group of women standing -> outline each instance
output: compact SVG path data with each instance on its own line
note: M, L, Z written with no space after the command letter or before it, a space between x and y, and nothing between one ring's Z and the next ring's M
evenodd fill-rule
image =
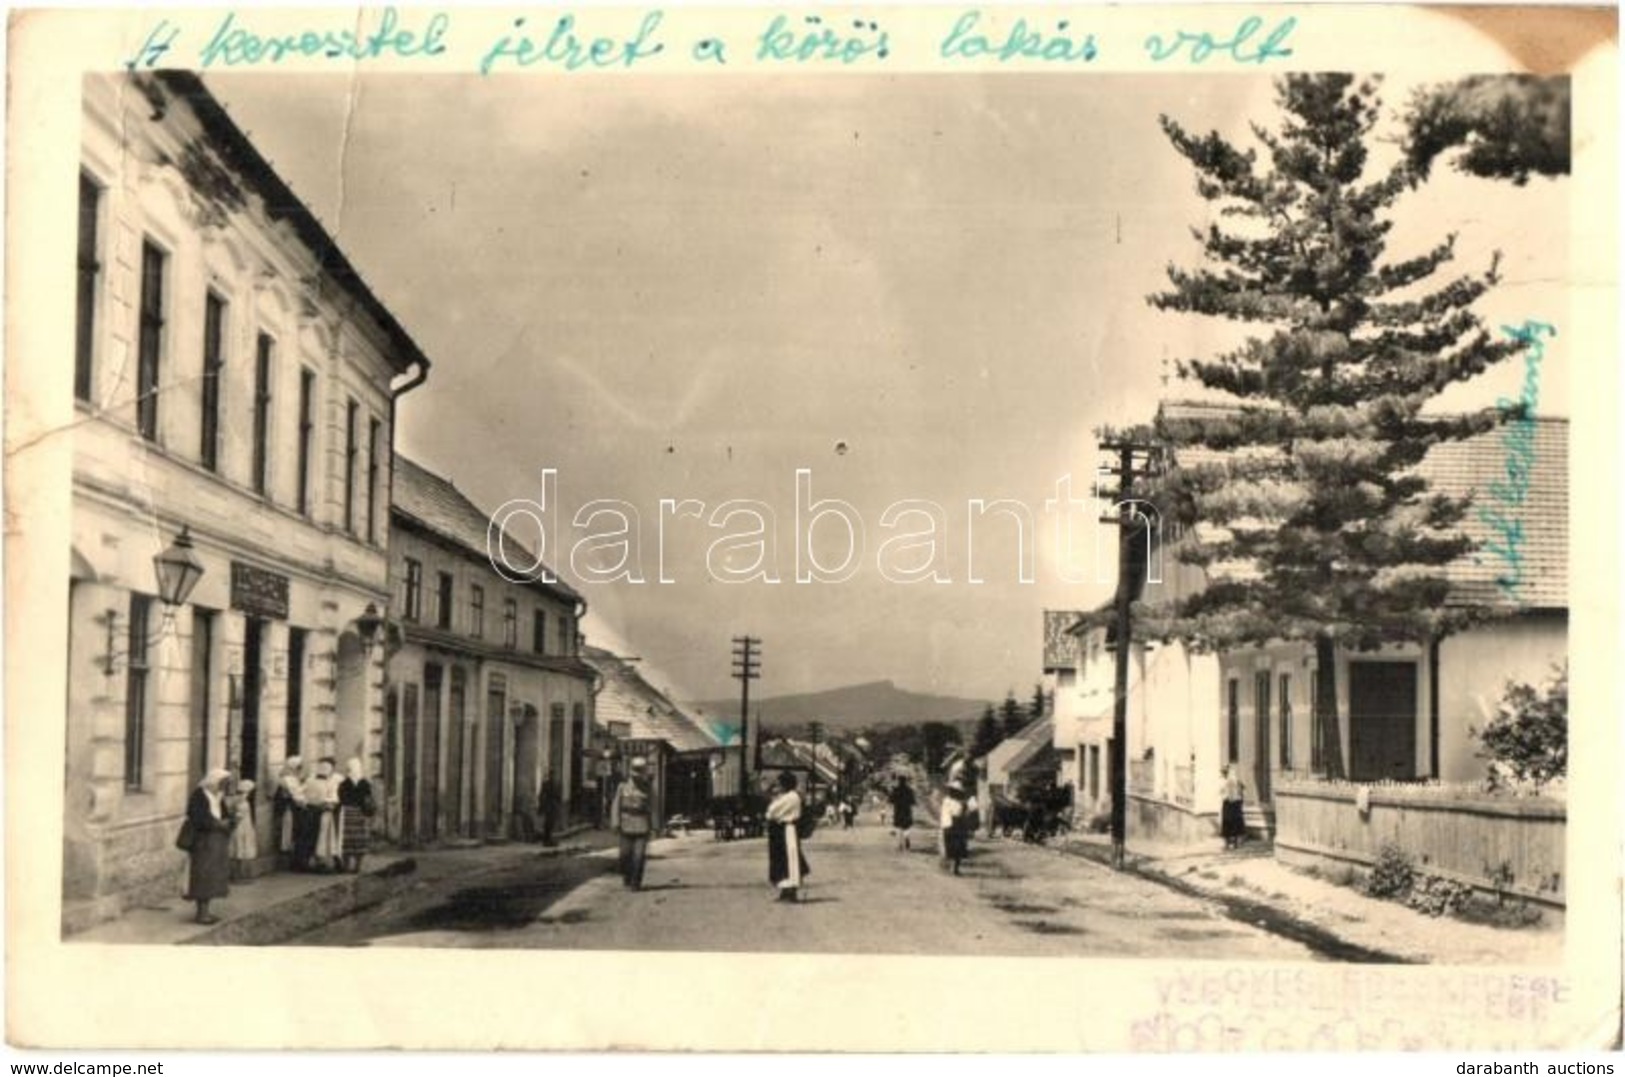
M278 848L294 871L358 871L370 846L370 819L377 811L372 789L359 760L351 758L342 781L333 774L333 760L323 758L308 775L299 756L286 760L273 800ZM230 881L248 881L258 850L252 781L236 781L226 769L212 769L191 793L177 846L189 854L185 898L197 904L196 921L208 925L219 921L210 911L211 902L228 897Z
M334 773L334 760L322 758L308 771L301 757L286 759L274 801L277 818L278 849L293 870L320 872L359 872L363 858L370 849L370 819L377 811L372 789L358 758L348 760L343 779Z

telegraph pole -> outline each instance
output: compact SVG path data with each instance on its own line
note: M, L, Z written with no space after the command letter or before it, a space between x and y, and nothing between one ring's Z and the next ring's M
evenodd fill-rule
M760 678L760 639L748 635L733 637L733 678L741 680L740 739L740 810L744 810L748 786L749 756L749 691L750 681Z
M808 794L809 804L814 798L818 774L817 766L818 760L818 749L822 730L819 722L815 721L810 724L810 733L812 749L812 763L808 779Z
M1117 513L1102 515L1101 521L1119 526L1117 585L1115 595L1115 628L1116 638L1113 731L1109 759L1112 795L1111 824L1113 868L1123 870L1125 855L1127 782L1127 730L1128 684L1132 637L1131 609L1134 598L1133 548L1149 521L1133 504L1137 481L1152 474L1155 449L1148 441L1125 437L1106 436L1100 444L1101 451L1116 454L1117 464L1106 471L1119 479L1113 502Z

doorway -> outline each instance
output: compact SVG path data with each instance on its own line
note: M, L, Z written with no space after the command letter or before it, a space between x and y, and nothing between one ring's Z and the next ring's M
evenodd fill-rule
M426 842L435 840L439 836L440 786L439 778L442 710L442 666L431 663L424 666L424 693L422 727L423 750L422 755L423 789L421 822L418 835L419 839Z
M488 837L501 837L505 746L504 740L507 699L505 679L493 676L488 689L485 740L484 830Z
M528 826L537 808L539 788L538 774L540 761L540 722L537 709L532 704L524 704L523 713L515 728L515 773L511 806L515 823L515 837L529 838Z
M245 625L240 738L239 743L240 759L237 771L240 775L263 785L260 773L261 704L264 678L262 669L263 653L264 621L248 618Z
M452 667L448 692L448 717L446 739L446 769L445 804L449 834L462 837L470 836L467 827L467 810L464 800L465 722L466 675L461 667Z
M1257 802L1261 804L1269 803L1271 795L1271 674L1268 670L1257 672L1255 676L1255 716L1254 781L1253 786Z
M1417 663L1409 661L1356 661L1349 664L1350 778L1355 781L1410 780L1416 778Z

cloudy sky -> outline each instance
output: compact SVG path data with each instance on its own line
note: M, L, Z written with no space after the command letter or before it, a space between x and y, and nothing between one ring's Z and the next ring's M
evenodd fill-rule
M747 632L764 638L764 696L885 678L911 689L992 698L1026 693L1038 676L1041 609L1090 607L1109 597L1110 582L1092 580L1094 513L1074 510L1074 553L1063 557L1049 500L1069 475L1074 496L1088 497L1097 425L1148 419L1160 395L1188 395L1163 361L1209 352L1232 338L1198 320L1157 313L1145 303L1171 261L1189 265L1207 207L1156 125L1158 113L1245 139L1246 121L1273 116L1269 82L1253 77L990 75L573 79L211 74L209 84L434 362L430 381L403 401L398 446L490 509L513 498L540 499L544 467L559 473L548 561L587 594L591 639L641 658L682 698L729 696L729 637ZM1481 306L1492 321L1563 320L1568 221L1563 183L1537 180L1523 190L1443 173L1400 207L1392 251L1409 254L1459 229L1459 268L1481 270L1500 248L1507 283ZM777 582L720 583L708 569L708 547L744 521L720 529L668 516L661 539L661 499L760 502L771 512ZM863 525L863 557L845 582L796 584L797 468L810 470L812 499L843 498ZM570 527L580 507L605 498L636 509L642 584L586 582L569 568L574 544L607 526ZM882 526L887 507L903 500L941 505L935 567L948 582L895 583L880 571L882 542L926 525L919 514ZM1037 532L1025 583L1010 519L990 513L970 533L971 500L1013 499L1030 507ZM1514 393L1523 371L1507 369L1453 399L1464 405ZM849 537L837 520L812 531L821 563L839 565ZM1564 415L1567 380L1561 363L1547 364L1541 410ZM921 564L925 550L890 547L885 565ZM1386 101L1400 103L1407 87L1390 82Z

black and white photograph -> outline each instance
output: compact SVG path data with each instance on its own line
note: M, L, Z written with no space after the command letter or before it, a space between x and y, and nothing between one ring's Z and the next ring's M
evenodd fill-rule
M1096 1042L1130 1051L1416 1051L1474 1044L1608 1047L1606 1014L1553 1031L1536 1022L1580 990L1566 972L1577 946L1618 944L1617 786L1617 685L1617 521L1581 511L1612 479L1612 424L1618 347L1586 305L1617 307L1611 232L1590 237L1577 169L1581 48L1470 71L1328 45L1309 10L1263 8L1232 35L1146 34L1137 69L1098 69L1088 9L938 11L926 37L938 69L884 66L921 14L888 9L733 12L757 32L689 43L658 10L593 31L594 11L515 10L460 69L402 66L458 33L454 16L423 7L269 23L268 9L129 19L128 50L78 74L73 172L27 175L76 207L52 219L50 356L12 348L9 361L54 369L50 407L7 390L7 483L63 536L26 583L8 571L8 639L34 631L16 596L52 604L54 712L27 715L59 798L25 804L46 877L61 882L55 924L29 926L68 961L189 961L213 946L236 962L317 962L550 960L553 979L615 956L736 960L893 959L1016 959L1030 991L1102 968L1267 970L1284 1013L1336 982L1341 1005L1323 1022L1234 1006L1186 979ZM1360 991L1418 968L1469 969L1467 994L1507 973L1489 1008L1403 978L1381 1004L1410 1014L1356 1027ZM1443 43L1472 26L1405 8ZM1570 658L1584 715L1570 776ZM8 642L8 679L46 680ZM1575 844L1570 806L1583 816L1604 847ZM31 525L8 510L8 554ZM1576 931L1600 908L1614 935ZM216 1027L212 1046L261 1044ZM387 32L400 63L372 66Z

